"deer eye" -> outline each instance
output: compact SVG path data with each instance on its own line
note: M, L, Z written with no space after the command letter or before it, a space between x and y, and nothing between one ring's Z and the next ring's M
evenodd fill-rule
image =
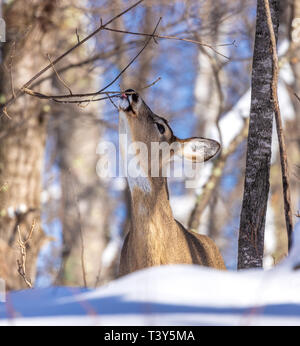
M131 95L132 97L133 102L138 102L138 95L137 94L133 94Z
M155 123L160 133L163 134L165 133L165 127L159 123Z

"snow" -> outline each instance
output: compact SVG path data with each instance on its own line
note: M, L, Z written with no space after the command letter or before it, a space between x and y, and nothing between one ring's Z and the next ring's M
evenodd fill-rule
M137 272L115 281L104 287L94 290L89 290L57 287L16 292L9 294L6 305L0 304L0 325L262 325L300 325L300 271L275 270L267 271L252 270L241 272L223 272L197 266L183 265L154 267Z
M300 263L300 229L295 234L295 246L290 256L280 265L271 270L219 271L204 267L192 265L172 265L148 268L125 276L97 289L89 289L65 287L55 287L26 290L8 293L6 299L6 303L0 303L0 325L300 325L300 271L292 269Z

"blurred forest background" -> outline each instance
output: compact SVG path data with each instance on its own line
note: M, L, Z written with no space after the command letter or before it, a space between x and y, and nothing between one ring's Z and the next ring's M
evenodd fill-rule
M22 94L0 118L0 276L6 280L9 289L17 289L27 286L18 270L17 260L20 256L18 226L25 240L35 219L36 226L27 245L26 274L36 286L57 285L86 285L93 288L116 278L120 251L130 216L130 196L125 178L101 179L97 174L97 164L100 158L97 148L101 140L112 140L118 144L118 112L109 100L79 104L63 104ZM175 217L184 224L212 237L220 247L228 269L236 269L239 222L243 191L247 131L250 106L250 87L256 15L256 0L192 0L186 1L146 0L136 7L111 23L108 28L131 32L152 33L159 18L163 17L156 33L203 42L209 46L178 40L158 38L151 41L139 57L109 89L117 91L128 88L139 90L161 77L156 84L141 91L142 96L154 112L168 119L177 137L202 136L222 141L223 150L219 158L205 166L197 189L186 189L183 180L174 178L169 181L171 204ZM0 13L6 24L6 43L1 43L0 60L0 103L4 104L18 89L46 65L108 20L132 5L134 1L116 0L42 0L8 0L2 1ZM145 44L146 36L102 30L63 59L30 85L35 91L50 94L68 93L68 87L75 93L87 93L101 89L115 78ZM299 36L300 0L282 0L278 48L280 71L279 93L287 145L293 206L295 214L299 206L300 103L293 93L300 95L300 41ZM265 268L272 267L287 254L287 247L277 137L273 136L270 196L266 221Z

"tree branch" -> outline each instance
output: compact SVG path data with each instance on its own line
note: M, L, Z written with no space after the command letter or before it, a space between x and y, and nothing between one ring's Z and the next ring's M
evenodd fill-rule
M176 36L160 35L157 34L153 35L153 34L134 32L117 29L109 28L105 27L104 30L120 33L127 34L142 36L150 36L154 38L167 39L174 40L178 40L195 44L203 46L208 48L212 50L217 54L229 60L229 57L228 57L217 51L215 47L206 43L204 43L200 41L184 38L180 38ZM222 44L219 46L228 46L232 45L236 42L234 40L232 43L226 44Z
M14 96L11 97L0 109L0 115L7 113L7 109L11 104L15 102L15 100L25 93L24 89L28 89L31 84L38 78L52 67L55 65L69 54L80 46L101 31L108 25L112 23L115 20L131 10L145 0L140 0L128 8L112 18L107 22L103 26L102 24L94 31L79 42L70 48L65 52L58 57L51 63L50 63L36 74L17 91Z
M29 233L26 239L24 241L22 238L20 228L18 225L17 228L19 237L18 242L20 250L21 255L21 259L17 261L18 268L18 272L28 287L30 288L34 287L32 285L31 279L27 278L26 271L26 260L27 254L26 249L26 245L29 241L31 238L36 225L35 220L33 220L31 228Z
M120 96L122 92L105 92L105 90L119 79L121 75L125 72L142 53L150 42L157 29L158 26L161 20L161 16L156 25L152 34L146 41L143 46L140 50L121 72L109 83L103 88L96 92L80 94L73 94L73 93L61 95L47 95L33 91L33 90L26 88L23 89L25 93L29 94L29 95L43 99L49 99L57 102L64 103L83 103L87 102L96 101L93 99L83 100L79 100L63 101L60 99L66 99L80 97L88 97L92 96L92 97L104 94L108 95L110 93L118 95L104 97L96 100L98 101L109 98L111 101L111 97L115 97Z
M292 233L293 229L292 210L291 204L290 189L288 169L287 154L285 140L283 133L283 129L282 122L281 113L279 105L277 88L278 86L278 77L279 71L276 39L274 31L271 13L270 9L269 0L264 0L265 7L268 26L270 34L272 52L273 66L272 91L272 99L276 122L277 133L278 137L281 166L283 190L284 203L285 217L288 240L288 248L290 251L292 244Z

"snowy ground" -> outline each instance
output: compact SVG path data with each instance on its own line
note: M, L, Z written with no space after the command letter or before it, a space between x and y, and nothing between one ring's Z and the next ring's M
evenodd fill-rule
M56 287L21 291L7 294L6 303L0 303L0 325L191 325L300 325L300 270L292 271L289 265L285 265L269 271L255 270L240 272L222 272L208 269L203 267L186 265L156 267L137 272L115 281L104 287L94 290L89 290L66 287Z

